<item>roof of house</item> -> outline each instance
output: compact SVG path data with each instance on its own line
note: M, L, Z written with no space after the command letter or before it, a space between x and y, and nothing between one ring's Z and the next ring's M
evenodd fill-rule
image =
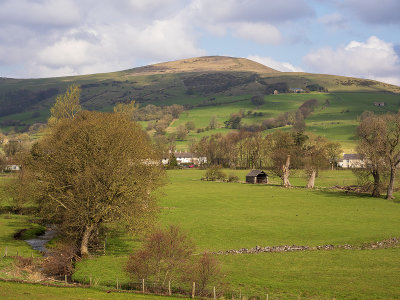
M174 152L174 156L177 158L192 158L194 157L193 153L187 152Z
M360 154L343 154L343 159L346 160L363 159L362 155Z
M251 170L246 176L252 177L260 175L260 174L267 175L264 171L260 170Z

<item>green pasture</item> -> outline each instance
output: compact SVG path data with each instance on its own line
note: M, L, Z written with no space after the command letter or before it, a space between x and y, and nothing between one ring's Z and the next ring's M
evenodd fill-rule
M241 120L245 124L260 124L264 120L271 117L275 117L284 112L289 111L295 111L301 104L310 99L317 99L319 103L319 107L306 119L306 134L313 134L323 136L330 140L340 142L344 150L353 152L356 144L356 129L359 122L359 118L364 111L371 111L377 113L397 112L400 107L400 95L380 93L322 93L282 94L265 96L266 104L256 107L250 101L251 95L247 97L243 97L242 101L215 106L196 107L183 113L178 120L174 122L168 130L169 133L175 131L176 127L190 121L194 122L197 128L203 128L207 127L212 116L216 116L220 127L224 127L224 121L228 120L232 113L236 113L242 110L246 113L248 111L264 113L262 117L247 116ZM220 132L224 134L233 130L223 128L219 128L214 130L198 133L196 131L190 132L185 141L177 141L177 149L187 149L192 140L197 140L202 137ZM385 107L378 107L374 106L374 102L385 102ZM214 101L222 101L229 102L224 98L218 98ZM277 129L264 131L265 134ZM287 130L290 126L280 129Z
M279 178L271 176L269 185L250 185L242 183L207 182L200 180L204 175L205 170L169 170L168 183L162 190L160 201L160 221L161 225L178 224L193 238L197 246L196 252L251 248L256 246L297 245L310 246L332 244L336 245L347 244L357 245L399 236L400 220L400 204L380 198L373 198L366 195L347 194L328 188L336 185L349 185L357 183L353 173L348 170L322 171L316 181L316 190L305 189L306 178L301 171L293 172L291 181L295 188L287 189L281 187ZM373 250L343 250L282 253L266 253L254 255L222 255L217 257L222 262L227 286L224 294L231 299L232 292L237 299L240 290L245 297L257 296L265 299L267 293L271 299L291 299L295 298L320 299L384 299L400 297L400 289L398 283L400 279L400 248ZM140 239L128 233L114 232L107 236L106 255L95 256L77 263L73 279L85 283L92 282L98 289L108 289L114 287L117 281L124 286L130 281L123 269L129 253L140 245ZM30 249L24 242L13 240L12 233L27 226L28 217L2 215L0 219L1 245L7 244L9 249L20 251L24 255L30 255ZM13 292L1 288L4 283L0 283L0 290L11 298L20 293L33 293L30 285L18 285ZM243 181L248 170L224 170L227 174L234 173ZM86 297L86 293L102 293L89 289L81 290L73 289L73 295ZM37 293L48 293L49 297L57 299L58 295L51 287ZM94 294L89 296L100 300L103 294ZM60 287L60 296L64 293Z
M306 180L300 171L291 178L295 188L285 189L279 186L279 179L272 176L270 185L250 185L239 183L206 182L200 180L205 170L168 170L169 183L164 189L164 195L160 201L162 224L179 224L197 243L197 253L207 250L212 251L279 245L302 245L349 244L356 245L381 240L399 235L400 204L381 198L377 199L364 195L350 195L325 188L335 185L348 185L356 183L351 170L322 171L316 182L317 188L313 190L303 189ZM400 297L400 290L397 284L400 279L399 248L392 249L315 251L291 253L267 253L255 255L227 255L218 256L222 263L226 282L230 284L227 293L236 293L236 298L241 288L243 295L264 297L268 292L273 299L292 299L296 297L318 299L367 299ZM110 254L83 261L78 264L73 279L88 283L91 277L99 286L113 286L117 279L122 284L129 284L129 279L123 270L129 252L139 245L131 238L130 249L125 236L109 241ZM234 171L225 170L236 174L243 180L247 170ZM119 254L112 254L117 248Z
M120 292L112 291L105 291L92 288L68 287L52 287L35 284L24 284L12 282L0 282L0 298L6 300L11 300L18 299L22 300L41 299L64 299L74 300L83 299L96 299L100 300L105 299L114 299L118 300L121 299L144 300L158 300L165 299L164 297L153 295L146 295L135 293ZM185 298L168 297L168 299L183 299Z

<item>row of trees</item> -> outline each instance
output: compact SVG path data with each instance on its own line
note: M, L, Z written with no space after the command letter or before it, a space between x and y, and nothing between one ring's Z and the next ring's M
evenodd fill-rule
M306 136L300 131L294 131L288 132L280 131L276 131L264 137L261 133L255 133L244 131L238 131L226 135L218 134L204 137L198 142L192 145L191 151L207 157L209 165L220 165L231 168L268 168L281 178L284 186L291 186L289 179L291 168L304 169L309 177L308 187L312 188L319 169L332 167L340 160L341 150L340 143L330 142L324 138L319 136Z

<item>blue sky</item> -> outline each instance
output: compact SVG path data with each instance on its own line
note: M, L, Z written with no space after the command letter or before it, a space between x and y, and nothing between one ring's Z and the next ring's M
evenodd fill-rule
M225 55L252 59L281 71L303 71L369 78L400 85L400 0L219 0L116 0L112 1L92 0L0 0L0 76L17 78L61 76L116 71L154 63L206 55Z

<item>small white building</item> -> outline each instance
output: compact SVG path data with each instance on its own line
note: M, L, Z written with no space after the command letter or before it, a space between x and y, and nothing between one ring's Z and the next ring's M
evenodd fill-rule
M338 166L344 168L364 168L365 166L365 162L361 154L343 154L343 158L342 160L338 162Z
M207 163L207 158L205 157L199 156L193 153L189 152L175 152L172 154L176 157L177 163L178 165L185 164L203 165L203 164ZM162 162L163 165L167 165L169 162L169 158L164 158L163 157Z
M8 165L5 167L5 171L19 171L21 170L21 166L19 165Z

